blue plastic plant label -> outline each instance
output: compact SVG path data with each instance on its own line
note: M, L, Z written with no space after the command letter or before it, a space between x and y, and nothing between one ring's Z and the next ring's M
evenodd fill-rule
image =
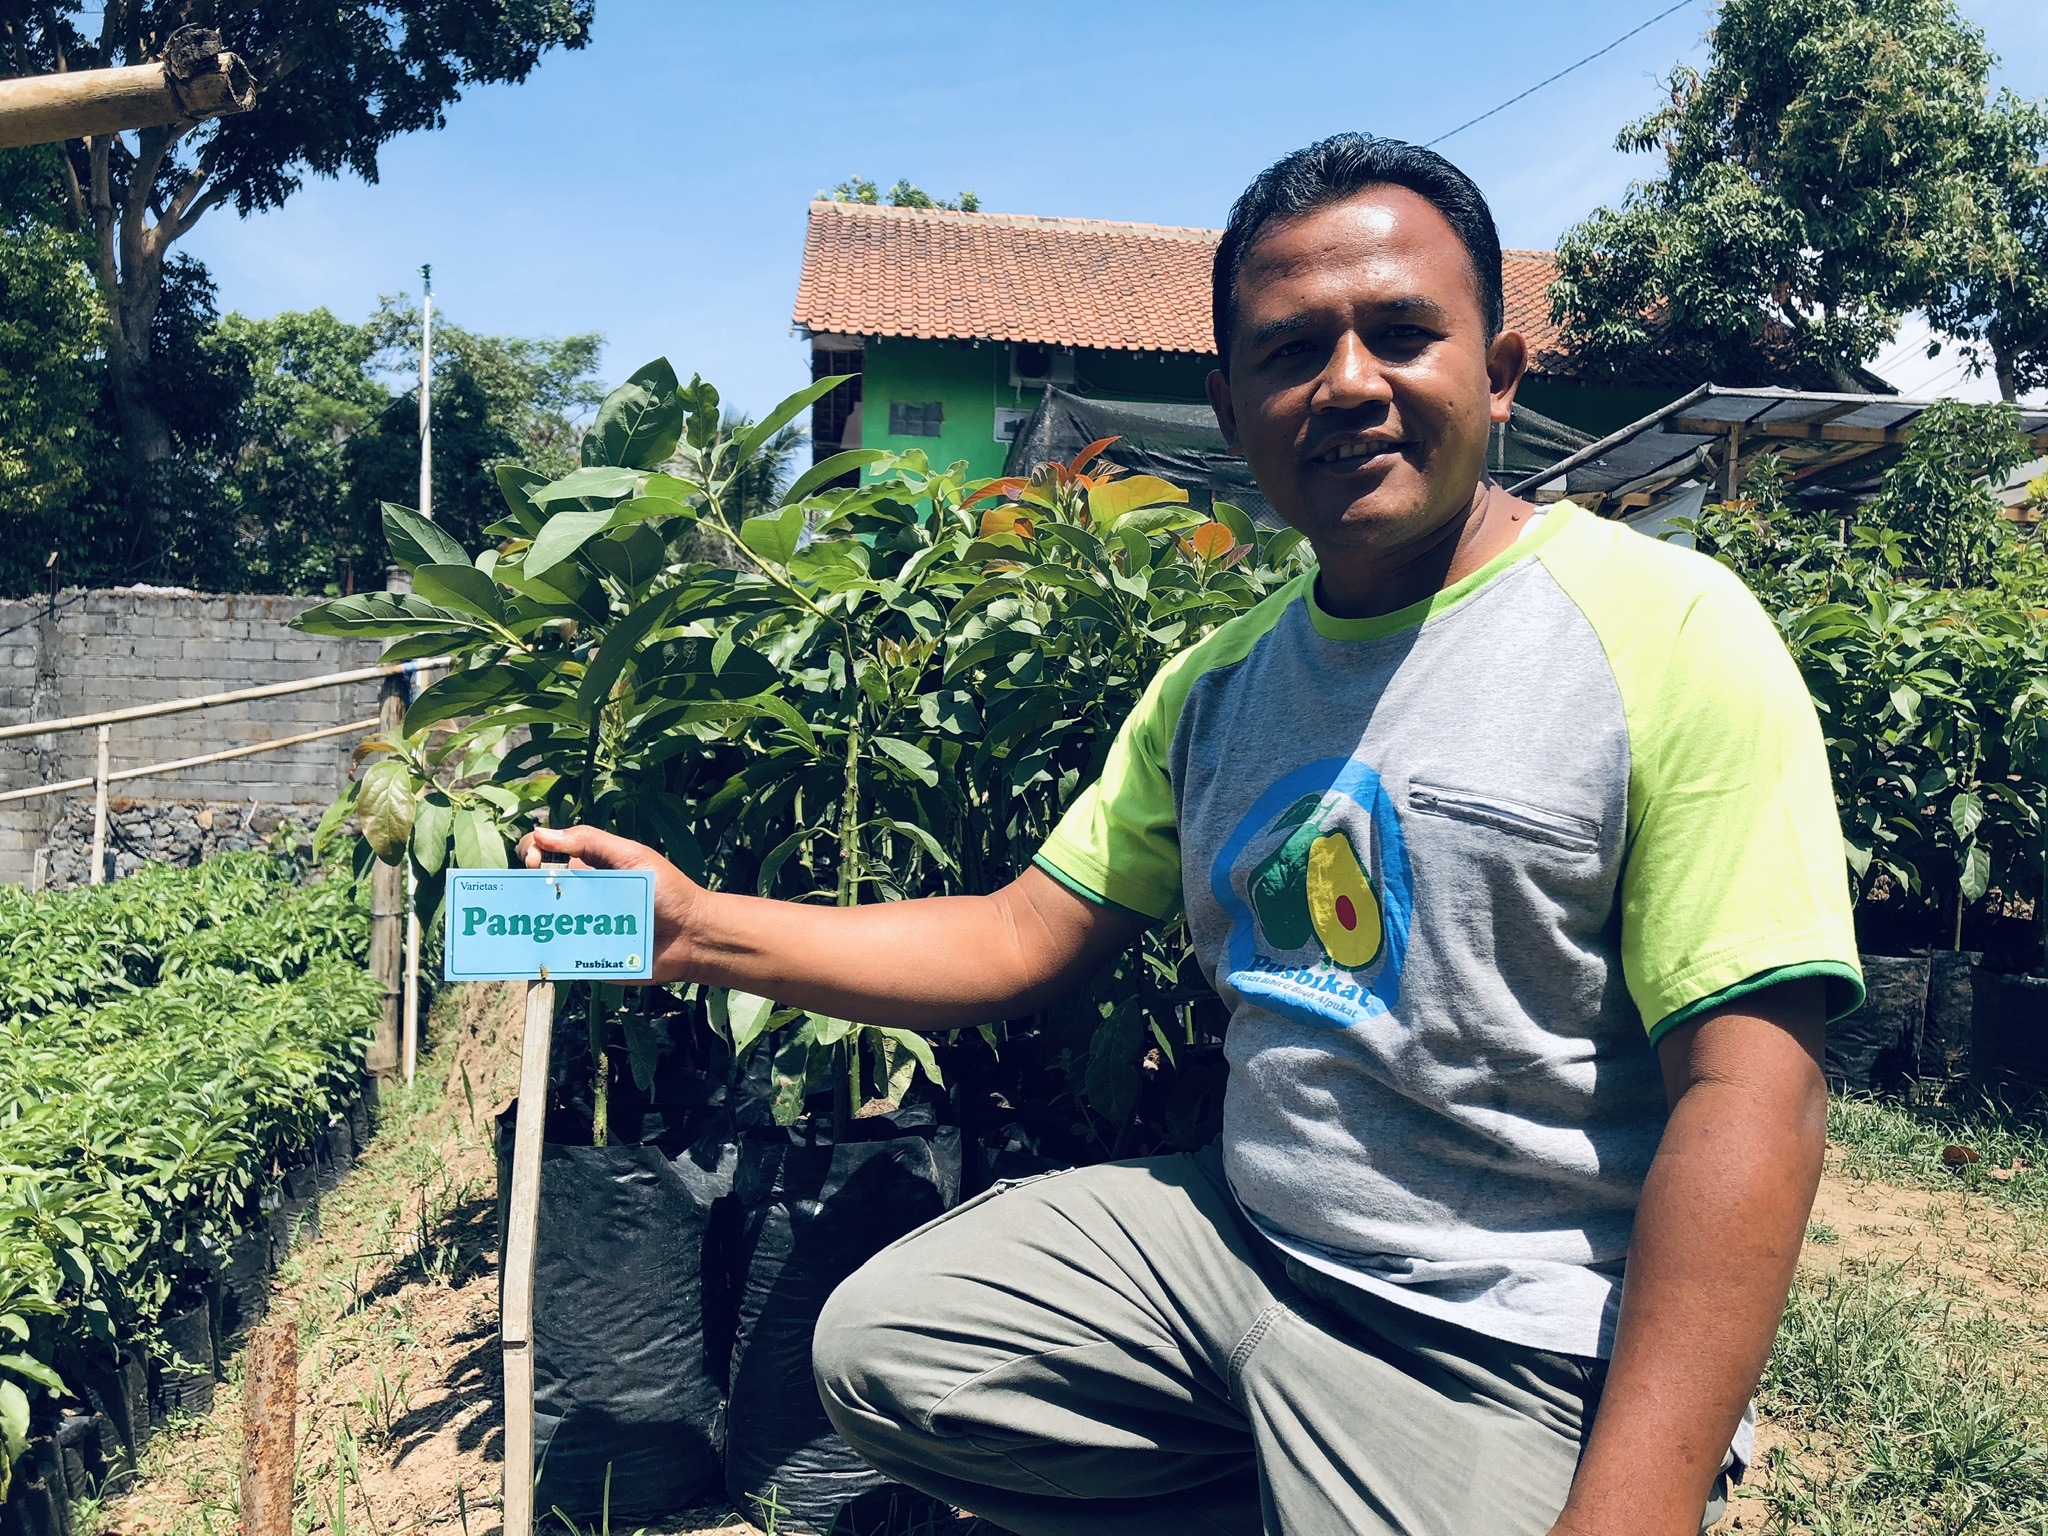
M444 911L444 980L451 981L494 980L644 980L652 978L653 874L647 871L580 870L551 866L535 870L453 870L448 873Z

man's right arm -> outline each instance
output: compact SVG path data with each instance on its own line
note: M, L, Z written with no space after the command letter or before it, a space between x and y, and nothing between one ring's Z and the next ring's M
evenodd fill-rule
M587 827L536 830L519 849L528 867L538 867L543 853L567 855L573 866L653 870L656 878L655 982L696 982L736 988L819 1013L877 1025L936 1031L1029 1013L1070 992L1142 932L1146 919L1114 907L1089 902L1035 868L989 896L928 898L850 907L770 900L707 890L646 846Z

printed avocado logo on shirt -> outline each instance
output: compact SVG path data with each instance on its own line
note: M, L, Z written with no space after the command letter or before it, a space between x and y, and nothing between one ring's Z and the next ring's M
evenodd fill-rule
M1278 823L1291 834L1254 870L1249 883L1250 901L1261 931L1277 949L1304 948L1312 932L1331 961L1351 971L1370 964L1382 944L1381 911L1368 877L1346 833L1322 830L1322 796L1302 796Z
M1398 816L1375 771L1353 758L1329 758L1293 771L1263 793L1223 844L1212 869L1212 890L1232 923L1219 980L1249 999L1304 1024L1342 1028L1382 1014L1397 1002L1412 909L1412 878Z

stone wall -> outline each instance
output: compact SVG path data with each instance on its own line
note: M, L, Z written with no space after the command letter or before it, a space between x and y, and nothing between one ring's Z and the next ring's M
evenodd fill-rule
M376 663L381 643L316 637L289 629L289 621L317 599L274 596L217 596L145 588L60 592L53 618L45 601L0 603L0 725L83 714L342 671ZM261 846L274 834L310 827L345 781L355 737L340 736L175 773L114 783L110 797L110 864L123 873L145 857L189 862L220 847ZM110 767L115 771L293 735L376 715L380 684L369 682L116 725L110 739ZM83 881L91 837L92 793L88 790L0 803L0 881L30 884L41 861L49 884ZM93 729L0 741L0 791L92 775L96 746Z

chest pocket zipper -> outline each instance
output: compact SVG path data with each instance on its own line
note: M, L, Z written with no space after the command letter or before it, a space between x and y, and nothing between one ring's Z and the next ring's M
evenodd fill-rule
M1592 853L1598 848L1599 825L1587 818L1458 790L1414 783L1409 790L1409 807L1421 813L1483 826L1577 853Z

